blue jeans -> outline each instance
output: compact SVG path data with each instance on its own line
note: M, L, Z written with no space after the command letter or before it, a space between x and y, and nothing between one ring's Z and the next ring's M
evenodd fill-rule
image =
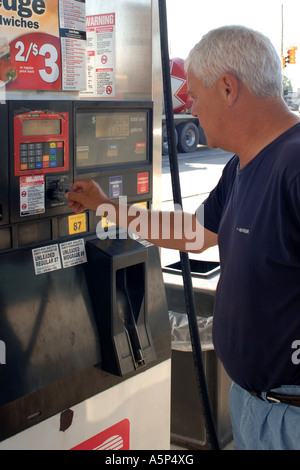
M235 449L238 450L300 450L300 407L297 407L279 403L272 404L257 397L253 396L233 382L231 389L229 399ZM271 391L287 395L300 395L300 386L283 386Z

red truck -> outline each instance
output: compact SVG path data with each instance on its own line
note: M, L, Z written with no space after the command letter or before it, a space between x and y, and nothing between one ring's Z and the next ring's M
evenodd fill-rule
M173 96L173 107L177 145L178 153L186 153L195 151L199 145L206 145L206 137L202 128L199 123L198 119L194 117L190 114L190 110L192 102L187 93L187 77L184 68L184 60L180 58L171 58L170 63L171 81ZM163 113L162 120L162 154L164 155L168 154L168 149L167 130L165 120L165 116Z

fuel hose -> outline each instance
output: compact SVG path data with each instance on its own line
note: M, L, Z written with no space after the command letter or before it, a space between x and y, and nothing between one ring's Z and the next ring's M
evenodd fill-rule
M190 264L188 254L184 252L180 252L180 256L184 289L186 308L189 326L197 384L207 436L211 450L220 450L209 397L202 355L201 345L198 327ZM158 0L159 4L159 14L162 64L163 87L169 154L169 159L173 196L174 203L182 206L182 202L177 151L177 147L174 121L169 57L168 38L168 29L166 0Z

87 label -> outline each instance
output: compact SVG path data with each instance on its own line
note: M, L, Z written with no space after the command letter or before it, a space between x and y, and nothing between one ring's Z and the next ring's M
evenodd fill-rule
M73 215L69 216L69 235L72 235L85 232L87 231L86 213L82 213L84 214Z

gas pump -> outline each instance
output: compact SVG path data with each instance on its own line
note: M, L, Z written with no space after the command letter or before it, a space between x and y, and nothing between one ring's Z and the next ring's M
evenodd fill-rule
M158 250L151 244L119 234L118 227L113 227L117 237L110 237L110 224L88 211L78 215L71 214L64 196L76 178L94 178L112 198L126 196L129 203L149 206L155 198L155 183L161 146L157 139L158 119L160 115L152 85L155 68L153 64L148 90L136 94L130 84L118 94L119 77L116 81L117 96L112 99L83 99L78 95L65 92L7 92L7 102L0 105L1 134L0 241L0 272L1 286L0 341L5 347L5 363L0 361L0 449L168 449L170 438L170 336L167 306ZM148 24L157 18L157 2L135 0L138 11ZM125 0L107 5L120 18L135 11ZM152 33L143 47L152 50L157 24L155 20ZM94 13L99 3L86 0L87 13ZM99 223L106 238L100 240L96 234ZM116 69L121 77L121 66L116 59ZM124 41L123 28L119 39Z

